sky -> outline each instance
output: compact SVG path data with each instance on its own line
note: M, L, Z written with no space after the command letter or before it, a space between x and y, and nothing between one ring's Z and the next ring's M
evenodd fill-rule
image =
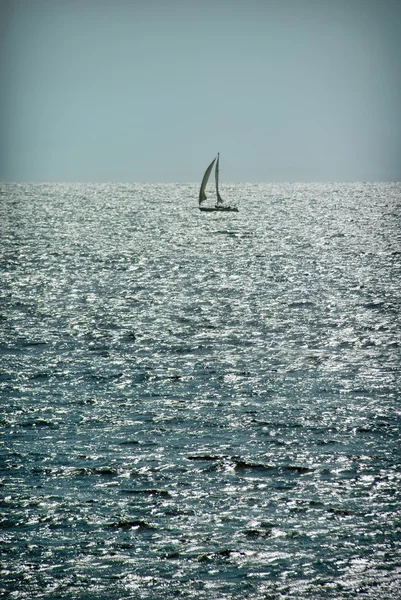
M395 0L201 0L0 0L0 181L43 182L198 182L215 154L219 151L222 182L337 181L401 181L401 1Z

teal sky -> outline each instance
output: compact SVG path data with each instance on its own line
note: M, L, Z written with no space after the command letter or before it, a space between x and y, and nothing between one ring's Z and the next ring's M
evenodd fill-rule
M221 177L223 182L312 181L401 181L401 2L393 0L149 0L0 0L1 136L0 181L48 181L197 182L218 150L221 154Z

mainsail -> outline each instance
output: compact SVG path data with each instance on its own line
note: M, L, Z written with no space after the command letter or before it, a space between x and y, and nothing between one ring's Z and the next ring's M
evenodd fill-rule
M216 194L217 194L217 205L221 205L223 204L223 200L220 195L218 187L219 179L219 154L218 152L216 165L215 172Z
M216 160L216 157L207 168L203 177L200 189L199 198L199 205L200 205L205 201L207 197L205 193L205 189L208 182L209 177L214 164Z

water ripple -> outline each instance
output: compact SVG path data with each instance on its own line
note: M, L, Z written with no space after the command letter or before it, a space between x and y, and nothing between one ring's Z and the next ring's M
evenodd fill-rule
M2 456L0 518L3 575L0 594L12 598L188 598L229 600L275 598L363 598L392 600L400 595L400 481L399 454L401 214L399 208L400 184L347 184L226 185L226 195L242 203L239 214L204 214L197 211L195 185L2 185L0 267L3 283L0 293L0 337L3 452Z

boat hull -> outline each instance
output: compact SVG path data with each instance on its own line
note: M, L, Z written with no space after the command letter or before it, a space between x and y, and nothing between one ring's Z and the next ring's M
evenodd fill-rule
M219 206L211 207L207 207L199 206L199 210L206 212L238 212L238 208L234 207L223 207Z

